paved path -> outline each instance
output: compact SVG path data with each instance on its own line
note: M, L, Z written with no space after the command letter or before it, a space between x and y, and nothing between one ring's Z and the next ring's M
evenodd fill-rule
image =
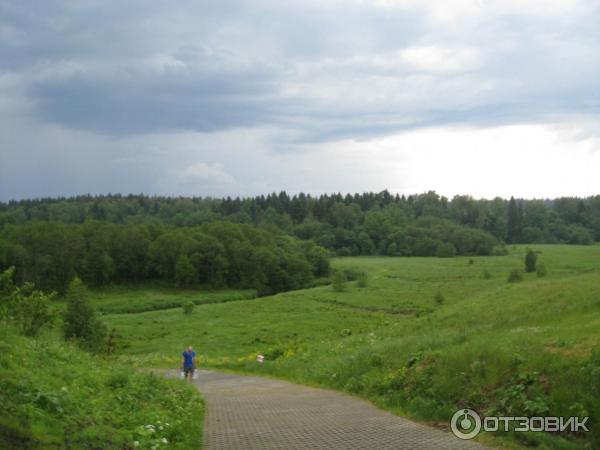
M485 450L483 446L467 441L460 440L451 434L413 422L378 409L368 402L337 392L298 385L283 381L251 376L242 376L201 370L195 383L204 395L207 406L204 427L204 448L208 450L235 449L249 450L254 449L303 450L316 449L437 450L455 449L460 450Z

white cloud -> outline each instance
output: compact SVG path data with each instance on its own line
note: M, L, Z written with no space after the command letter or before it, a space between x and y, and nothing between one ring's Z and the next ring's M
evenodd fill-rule
M454 22L464 19L469 19L475 16L502 14L535 15L556 15L568 12L580 6L582 2L578 0L374 0L377 6L385 8L421 9L427 12L436 21L448 23Z
M482 56L477 49L470 47L446 47L431 45L429 46L410 47L402 51L401 55L404 60L418 70L433 72L458 72L472 70L481 66L482 62Z
M387 161L387 170L381 172L381 178L388 187L407 193L427 191L433 189L446 195L469 194L479 197L491 198L498 196L547 197L593 195L600 192L600 180L597 176L597 169L600 165L600 135L581 137L583 131L580 124L567 124L521 125L481 128L459 127L446 127L418 130L373 142L372 147L381 149L369 158Z
M180 180L186 183L198 184L199 183L203 184L208 183L225 184L232 183L236 180L227 173L225 171L224 165L220 163L209 163L199 162L185 168L179 175Z

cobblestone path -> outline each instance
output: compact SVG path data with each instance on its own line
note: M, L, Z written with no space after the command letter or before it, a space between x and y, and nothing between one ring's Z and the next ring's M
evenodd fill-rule
M463 441L446 432L422 425L378 409L366 401L333 391L297 385L289 382L258 377L236 375L210 371L200 370L196 384L205 397L207 409L204 426L204 448L208 450L240 449L247 450L253 449L304 450L314 449L433 450L485 450L483 446L470 441Z

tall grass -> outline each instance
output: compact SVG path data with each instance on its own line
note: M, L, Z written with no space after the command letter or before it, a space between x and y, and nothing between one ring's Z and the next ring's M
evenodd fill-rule
M200 395L193 387L152 374L139 372L127 366L106 361L83 352L49 334L33 339L24 338L7 326L0 329L0 448L13 449L57 449L61 448L94 449L172 448L179 449L199 448L201 440L203 405Z

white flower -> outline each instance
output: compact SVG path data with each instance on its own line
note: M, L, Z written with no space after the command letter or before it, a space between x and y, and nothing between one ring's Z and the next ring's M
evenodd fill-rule
M134 447L138 447L140 444L140 442L138 441L134 441L133 444Z
M163 437L161 440L162 443L167 444L168 442L167 438Z

